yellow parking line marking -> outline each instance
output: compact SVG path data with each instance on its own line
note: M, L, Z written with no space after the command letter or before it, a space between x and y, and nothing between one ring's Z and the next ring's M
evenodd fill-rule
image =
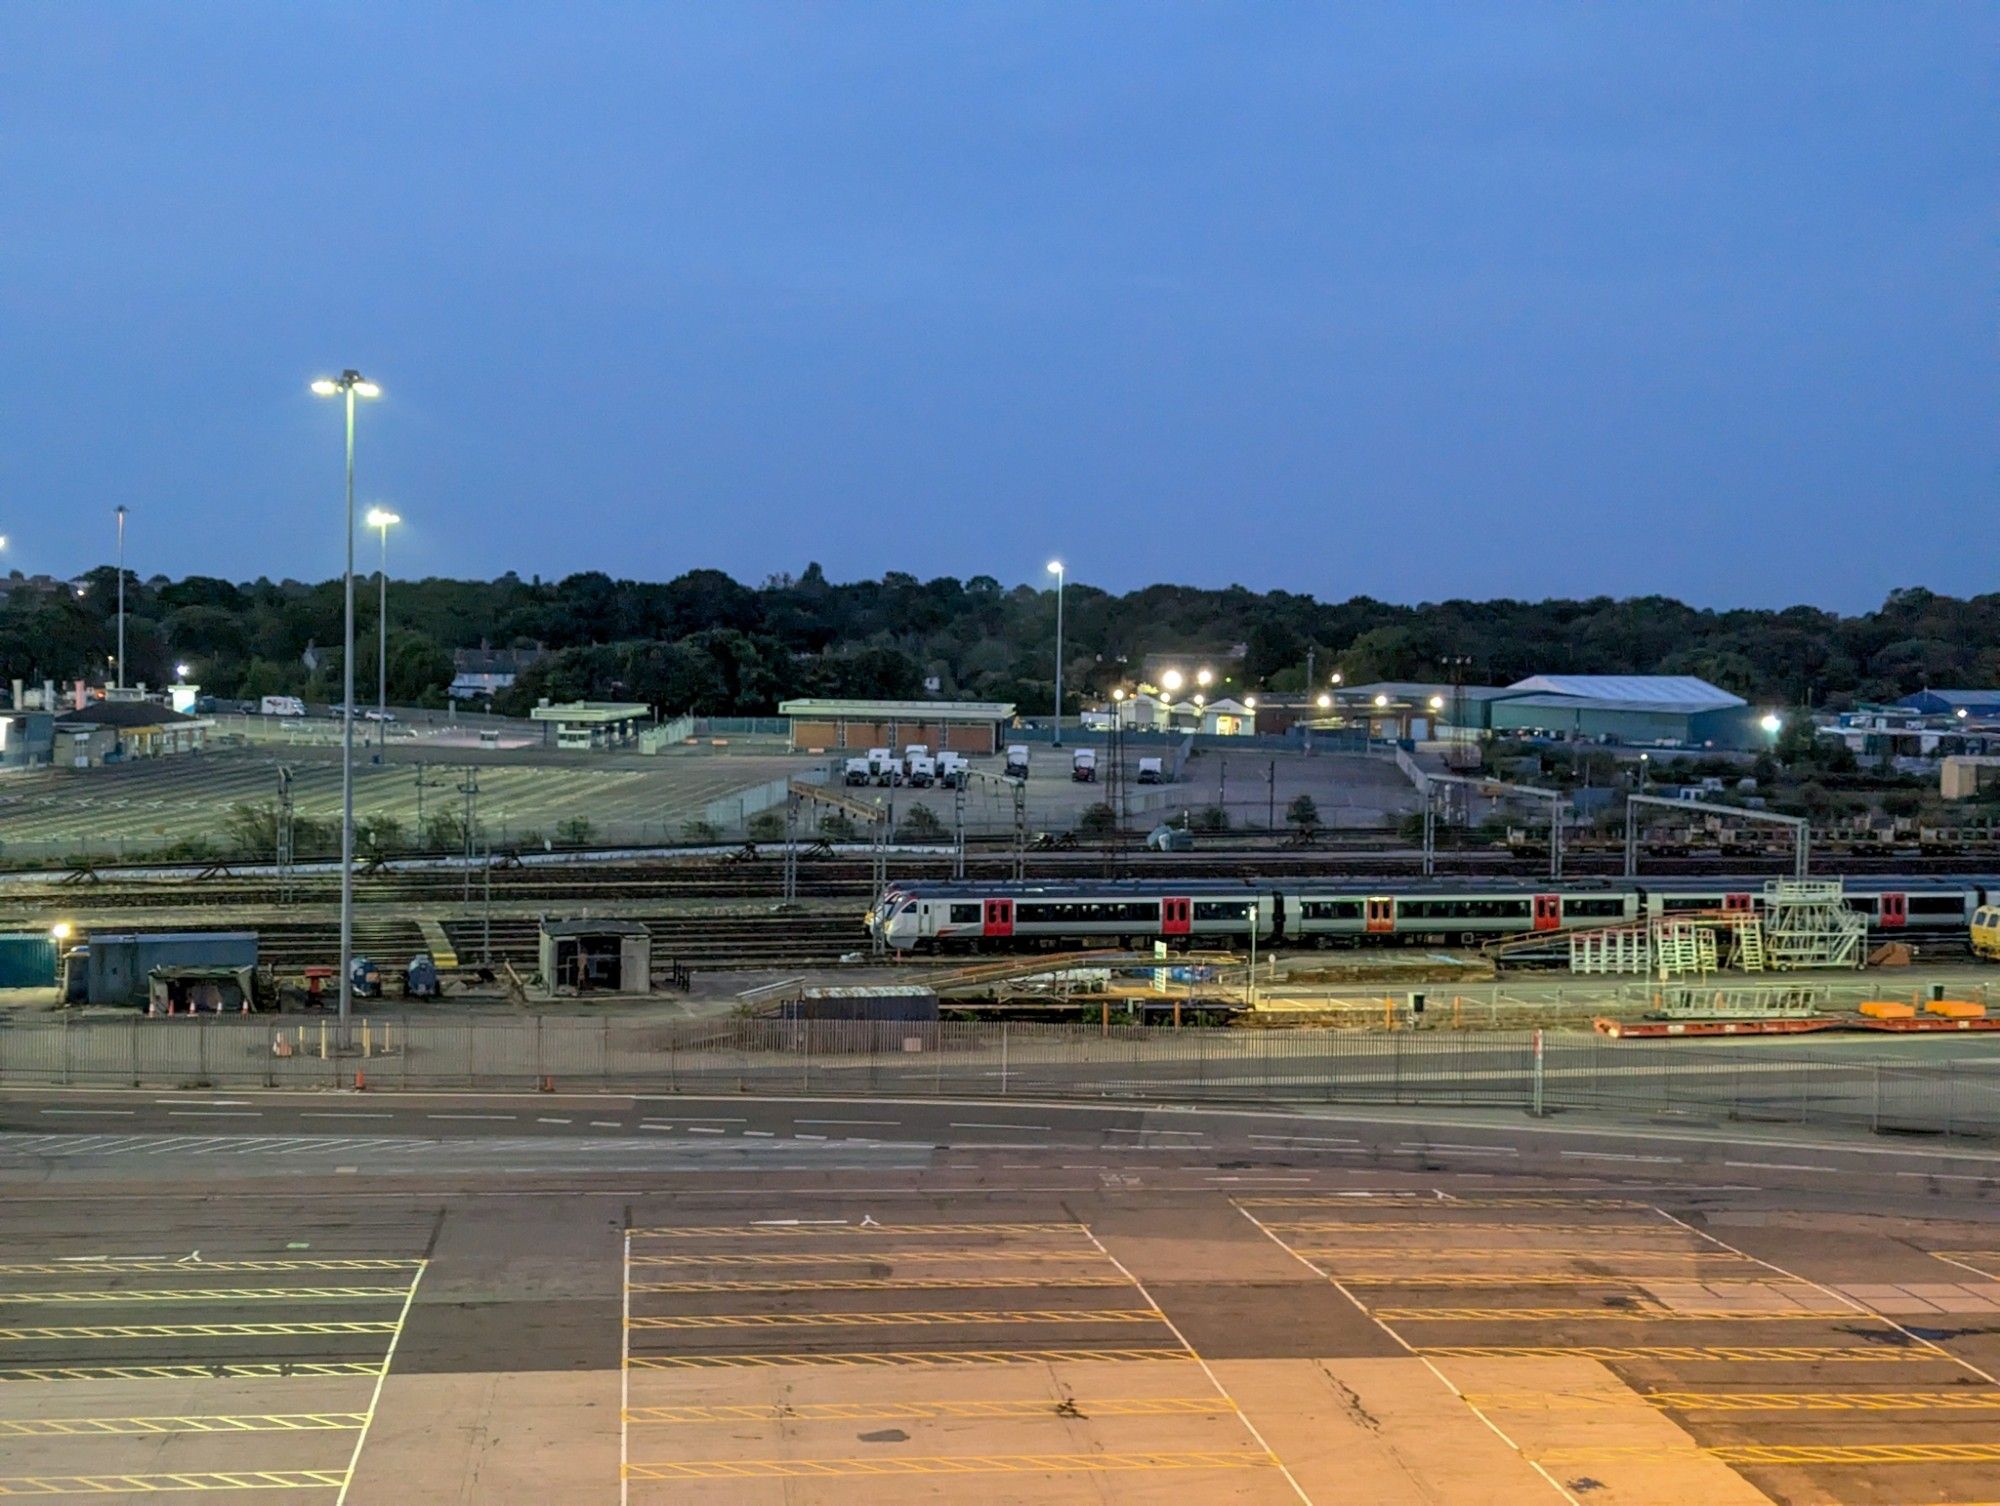
M261 1471L197 1472L166 1474L90 1475L35 1477L0 1477L0 1498L75 1495L108 1495L233 1490L335 1489L345 1485L344 1471L308 1471Z
M1449 1248L1415 1244L1330 1247L1286 1246L1302 1258L1325 1261L1347 1258L1433 1260L1466 1260L1489 1261L1532 1257L1535 1262L1560 1259L1614 1259L1622 1261L1668 1261L1691 1260L1705 1265L1720 1261L1741 1261L1745 1258L1726 1251L1697 1248L1677 1250L1564 1247L1543 1247L1531 1245L1485 1245L1475 1248Z
M850 1367L956 1367L1022 1364L1143 1363L1197 1363L1185 1348L1149 1348L1095 1348L1015 1350L913 1350L909 1351L739 1354L633 1355L629 1362L633 1369L701 1369Z
M172 1364L83 1367L25 1367L0 1369L0 1383L65 1380L186 1379L265 1379L269 1378L374 1376L380 1368L375 1362L290 1362L286 1363L236 1363L205 1365Z
M393 1321L356 1321L346 1322L186 1324L178 1325L128 1325L0 1328L0 1341L31 1342L54 1340L100 1340L158 1338L196 1338L254 1336L282 1336L397 1333L400 1324Z
M624 1415L632 1423L680 1424L803 1421L862 1421L963 1419L1030 1419L1080 1416L1088 1418L1227 1414L1236 1410L1224 1397L1121 1398L1062 1401L1050 1399L918 1402L788 1403L630 1408Z
M1453 1321L1533 1321L1584 1320L1622 1322L1709 1321L1752 1322L1787 1321L1824 1321L1858 1316L1853 1309L1750 1311L1719 1309L1614 1308L1608 1307L1553 1308L1375 1308L1372 1315L1386 1322Z
M1162 1321L1159 1312L1148 1309L1108 1309L1076 1310L1043 1310L745 1313L645 1316L630 1319L632 1329L703 1329L729 1327L864 1326L931 1326L1048 1323L1054 1324L1155 1323Z
M248 1301L401 1301L405 1293L402 1287L257 1287L249 1288L123 1289L32 1291L0 1291L0 1305L108 1305L165 1302L181 1303L200 1302L230 1303Z
M83 1274L118 1273L203 1275L210 1273L375 1270L412 1269L421 1261L388 1259L254 1260L203 1260L198 1262L142 1260L69 1261L54 1263L0 1263L0 1276L29 1275L58 1275L74 1277Z
M1429 1234L1476 1234L1482 1236L1497 1232L1545 1234L1559 1234L1567 1239L1594 1234L1623 1237L1655 1232L1678 1239L1679 1231L1639 1220L1584 1227L1553 1220L1545 1223L1499 1222L1442 1223L1432 1218L1416 1219L1401 1217L1358 1220L1318 1220L1258 1221L1273 1232L1354 1233L1366 1234L1397 1229L1422 1230Z
M663 1227L632 1230L633 1238L788 1238L840 1236L999 1234L1055 1233L1081 1235L1087 1231L1077 1223L995 1223L801 1224Z
M1424 1357L1491 1358L1584 1358L1602 1360L1656 1359L1694 1361L1797 1363L1801 1362L1878 1363L1936 1362L1940 1357L1933 1351L1912 1347L1868 1346L1558 1346L1450 1346L1418 1347L1413 1352Z
M302 1414L0 1419L0 1437L56 1437L145 1435L183 1433L220 1433L348 1430L362 1426L364 1413L312 1413Z
M1408 1194L1363 1198L1335 1194L1238 1198L1231 1201L1239 1208L1340 1208L1366 1212L1372 1203L1401 1207L1412 1202L1443 1211L1467 1211L1496 1208L1643 1210L1651 1205L1629 1199L1546 1196L1457 1196L1441 1200L1429 1194Z
M1605 1275L1590 1273L1564 1274L1458 1273L1338 1272L1338 1279L1343 1284L1356 1287L1459 1288L1501 1288L1538 1285L1567 1286L1601 1285L1635 1287L1646 1281L1668 1281L1693 1277Z
M1077 1262L1103 1263L1095 1250L907 1250L826 1253L822 1252L680 1254L668 1255L633 1255L631 1266L727 1266L731 1267L845 1265L890 1261L972 1263Z
M669 1480L751 1478L815 1478L865 1476L955 1475L993 1473L1103 1472L1145 1470L1204 1470L1275 1467L1277 1459L1265 1451L1216 1451L1194 1453L1066 1454L906 1457L864 1457L809 1459L749 1459L631 1464L625 1471L628 1480Z
M2000 1460L2000 1442L1955 1443L1929 1442L1840 1445L1772 1445L1738 1444L1703 1447L1669 1448L1645 1445L1583 1447L1555 1450L1536 1456L1545 1463L1576 1464L1620 1462L1625 1460L1666 1462L1704 1457L1733 1465L1865 1465L1908 1463L1988 1462Z
M1645 1399L1657 1406L1679 1410L1751 1411L1760 1410L1983 1410L2000 1408L2000 1391L1927 1391L1913 1392L1742 1393L1672 1392L1645 1393Z
M1130 1285L1121 1278L1079 1275L1065 1276L1057 1274L1046 1277L993 1276L981 1278L833 1278L792 1281L764 1280L680 1281L630 1284L628 1288L634 1294L880 1290L948 1290L1080 1288L1124 1288Z

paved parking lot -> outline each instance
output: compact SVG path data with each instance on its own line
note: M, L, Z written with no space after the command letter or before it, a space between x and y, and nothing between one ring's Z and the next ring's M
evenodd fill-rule
M282 758L267 751L221 750L195 756L149 760L88 770L42 770L0 779L0 824L9 850L143 854L150 847L204 836L223 846L232 805L274 806L280 762L292 769L294 806L299 816L334 823L340 811L340 770L330 750L301 750ZM543 762L526 753L513 762L484 758L477 768L479 818L502 843L538 834L555 839L564 821L585 820L597 841L681 841L686 823L707 814L735 822L734 799L742 792L807 767L811 760L768 755L662 756L645 760L618 758L596 768L580 755ZM356 813L365 818L392 817L413 838L419 829L418 765L410 762L356 763ZM421 807L428 815L464 808L458 787L471 767L440 760L425 766Z
M383 1382L423 1272L428 1228L422 1220L355 1221L339 1214L288 1221L283 1229L219 1231L220 1247L194 1248L181 1230L157 1226L8 1232L0 1282L0 1497L140 1500L168 1493L229 1491L232 1501L337 1499L368 1433Z
M0 1115L0 1496L127 1502L226 1489L232 1502L731 1503L844 1506L956 1499L1029 1503L1366 1502L1379 1506L1975 1503L1996 1500L2000 1445L2000 1159L1882 1147L1724 1149L1700 1164L1558 1132L1463 1123L1411 1142L1409 1125L1017 1104L343 1096L231 1100L104 1094L9 1097Z

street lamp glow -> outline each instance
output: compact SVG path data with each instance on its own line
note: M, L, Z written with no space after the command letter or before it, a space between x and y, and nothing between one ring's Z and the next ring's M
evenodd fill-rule
M1063 564L1060 560L1051 560L1046 567L1047 571L1058 576L1062 576L1065 572L1065 568Z
M1205 705L1205 698L1201 693L1196 693L1193 697L1193 703L1198 707Z
M1955 711L1955 716L1962 720L1967 718L1969 714L1967 707L1958 707ZM4 538L0 538L0 547L4 547L5 542Z
M1782 728L1782 719L1775 713L1767 713L1761 720L1759 725L1767 734L1776 735Z
M1343 681L1343 674L1336 670L1331 676L1329 683L1334 686L1342 685Z
M1206 687L1212 684L1214 677L1212 671L1206 668L1201 668L1196 675L1196 680L1198 685Z
M50 932L53 939L60 941L69 939L73 933L72 924L66 921L58 921L51 927Z
M1317 704L1320 709L1330 709L1333 703L1332 697L1330 694L1322 692L1317 698Z
M1442 696L1438 695L1434 695L1429 698L1428 703L1429 708L1433 711L1441 711L1445 704Z
M1112 695L1113 702L1121 702L1125 698L1126 692L1121 688L1114 688Z
M1253 695L1245 698L1244 704L1246 709L1252 710L1256 709L1257 701Z
M177 663L175 667L175 673L180 680L184 681L190 672L190 666L185 663Z
M1184 685L1184 676L1176 669L1167 669L1161 677L1161 684L1163 689L1170 692L1179 690Z
M370 508L364 519L366 526L378 529L385 529L402 521L399 515L393 512L379 507Z
M1385 693L1378 693L1374 698L1374 705L1379 708L1386 708L1389 704L1389 696Z
M336 395L340 390L339 384L330 379L317 379L310 384L312 393L324 397L330 397Z

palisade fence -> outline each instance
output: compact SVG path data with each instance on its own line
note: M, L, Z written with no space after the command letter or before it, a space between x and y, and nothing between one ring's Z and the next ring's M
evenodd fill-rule
M456 1089L987 1097L1236 1104L1489 1106L1533 1112L1601 1112L1687 1122L1754 1121L1956 1136L2000 1135L2000 1065L1991 1058L1915 1062L1872 1058L1853 1048L1803 1050L1717 1044L1619 1042L1583 1034L1500 1031L1411 1032L1386 1036L1312 1030L1266 1031L984 1023L729 1020L660 1022L610 1017L441 1018L378 1015L351 1021L344 1046L336 1021L323 1017L19 1021L0 1027L0 1084L250 1088Z

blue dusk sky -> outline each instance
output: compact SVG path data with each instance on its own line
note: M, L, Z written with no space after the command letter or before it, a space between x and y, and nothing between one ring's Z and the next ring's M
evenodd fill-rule
M142 573L324 578L340 568L339 417L306 382L351 364L386 388L362 416L360 497L399 509L395 574L671 575L709 565L751 581L817 560L837 579L899 570L1038 581L1058 553L1076 580L1121 589L1160 579L1390 598L1666 592L1704 604L1869 606L1900 584L1960 593L1995 589L1995 10L1975 3L1080 3L279 3L263 0L8 0L0 9L0 520L10 568L71 573L110 558L114 504L131 508L130 564Z

